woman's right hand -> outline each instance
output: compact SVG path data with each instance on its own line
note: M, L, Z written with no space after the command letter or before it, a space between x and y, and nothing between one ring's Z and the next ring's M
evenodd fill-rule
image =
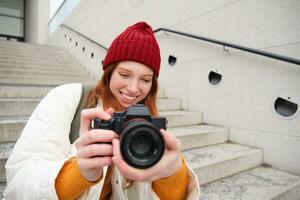
M89 181L92 182L96 181L100 179L102 175L102 170L103 166L108 166L112 164L112 160L113 150L111 143L114 138L118 138L118 135L114 132L110 130L106 130L94 129L91 128L91 123L94 118L98 118L104 120L109 120L113 112L112 107L105 111L99 108L93 108L91 109L86 109L82 110L81 114L81 118L80 137L75 141L75 145L77 152L77 162L82 175Z

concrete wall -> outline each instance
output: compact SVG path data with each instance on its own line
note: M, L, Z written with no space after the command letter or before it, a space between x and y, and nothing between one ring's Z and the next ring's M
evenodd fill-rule
M59 46L68 49L68 50L73 56L73 57L77 59L87 71L89 71L92 76L97 80L101 79L102 71L102 59L105 55L106 54L106 50L104 48L100 47L96 44L91 42L85 38L65 28L63 28L59 27L57 31L54 33L56 37L51 37L48 41L49 46L50 45Z
M25 42L32 43L40 44L44 44L48 39L48 32L49 10L49 0L26 0L25 9Z
M300 117L299 113L300 97L300 67L298 66L227 48L227 52L220 46L161 32L156 35L161 48L162 56L162 70L159 79L161 87L165 89L165 96L182 99L182 108L186 109L203 111L204 122L230 127L230 140L243 144L264 148L264 162L279 168L300 174ZM183 1L175 0L158 1L160 0L88 1L82 0L66 19L64 23L92 39L108 47L117 34L129 25L141 20L149 22L155 28L164 27L203 36L234 43L300 59L300 2L296 0L281 1L277 0L249 1L243 0ZM74 44L62 36L68 32L60 29L49 39L48 43L67 47L80 60L85 60L92 72L97 68L106 53L97 47L97 61L93 61L86 54L80 53L80 48L74 48ZM278 96L298 104L298 111L293 117L283 118L274 111L274 102ZM215 87L208 82L208 75L211 70L223 74L221 83ZM168 63L168 55L177 56L177 63L171 67ZM94 51L93 44L85 50L89 52ZM87 46L83 39L79 44Z

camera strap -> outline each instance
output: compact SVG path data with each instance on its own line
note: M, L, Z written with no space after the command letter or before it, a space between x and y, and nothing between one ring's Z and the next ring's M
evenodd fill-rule
M73 118L71 125L71 127L70 131L69 138L71 144L79 137L80 121L80 117L81 111L83 107L83 104L85 97L92 87L91 86L82 84L82 91L80 100Z

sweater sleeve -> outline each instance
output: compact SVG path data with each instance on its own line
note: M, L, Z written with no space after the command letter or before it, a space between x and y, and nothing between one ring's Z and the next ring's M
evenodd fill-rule
M98 183L102 178L102 176L98 181L92 182L90 182L83 177L80 172L79 167L77 163L77 159L74 157L68 160L64 165L61 170L55 182L55 186L58 198L61 200L66 200L75 199L79 197L85 190L94 185ZM101 194L100 200L108 200L110 197L112 191L110 179L111 179L111 169L110 167L106 174L105 181L102 189Z
M182 165L181 167L175 174L170 177L158 180L153 182L152 185L153 190L154 190L161 200L166 200L170 199L175 200L181 200L185 198L187 185L188 187L189 179L188 170L184 159L182 157Z
M81 175L79 167L77 163L77 160L74 156L67 161L65 163L58 175L58 176L55 181L55 186L57 194L60 200L66 200L75 199L79 197L84 191L85 190L94 185L99 181L91 182L87 180Z

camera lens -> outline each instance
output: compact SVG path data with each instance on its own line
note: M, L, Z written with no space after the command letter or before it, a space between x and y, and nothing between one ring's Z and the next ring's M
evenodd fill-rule
M154 146L152 139L147 134L147 132L141 132L140 134L133 138L130 145L128 146L132 149L129 150L136 156L143 157L150 155L152 150L153 150Z
M163 155L165 147L164 139L159 131L154 127L152 123L145 121L133 120L128 123L121 134L121 142L120 147L123 159L130 165L137 168L148 168L156 164L160 160Z

